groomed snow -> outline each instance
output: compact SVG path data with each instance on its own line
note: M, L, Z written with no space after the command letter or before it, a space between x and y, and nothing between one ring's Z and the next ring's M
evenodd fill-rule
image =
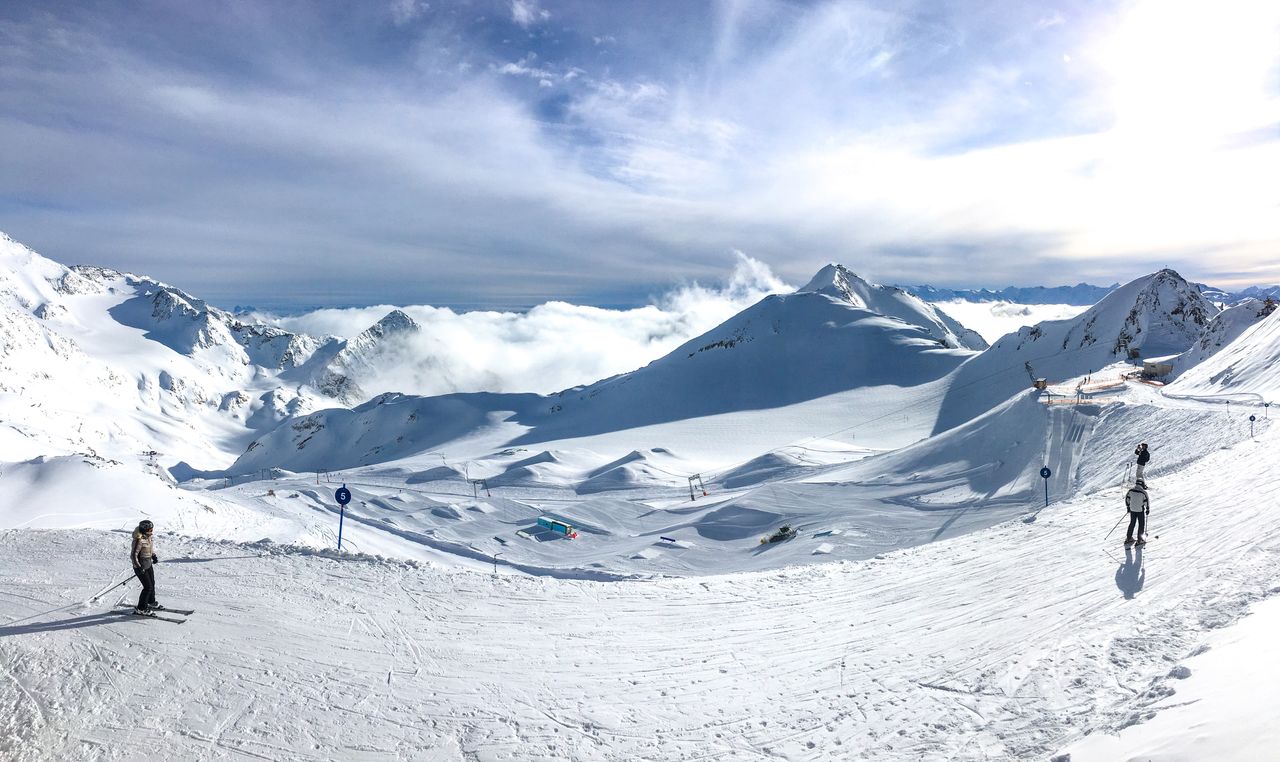
M1117 731L1182 683L1169 672L1280 584L1280 515L1275 512L1276 437L1268 431L1153 479L1153 541L1144 551L1124 553L1116 536L1102 540L1122 511L1117 487L1053 505L1030 524L1019 520L866 560L733 575L603 582L436 568L429 564L255 543L159 537L161 600L200 609L185 625L120 618L113 607L137 588L88 606L87 597L121 575L128 536L120 532L10 530L0 536L0 571L9 582L1 593L0 657L7 679L0 691L0 746L13 760L129 758L138 747L162 748L173 758L397 759L869 758L890 760L1042 758L1086 732ZM1250 495L1227 512L1205 495Z

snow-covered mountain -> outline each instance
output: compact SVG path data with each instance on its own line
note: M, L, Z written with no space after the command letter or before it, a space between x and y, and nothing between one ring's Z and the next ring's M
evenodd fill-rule
M209 366L228 373L231 378L243 377L244 366L259 366L270 371L286 370L302 365L324 342L309 336L294 334L272 326L244 323L230 314L180 290L153 280L94 267L78 267L74 270L97 285L100 292L127 293L131 290L137 295L109 309L108 314L120 324L143 330L145 338L164 345L178 354L204 360Z
M314 356L315 360L297 376L311 384L323 394L348 405L357 404L367 399L369 394L361 387L360 379L376 376L382 369L400 362L404 354L408 351L407 340L420 333L421 327L403 311L395 308L368 329L349 339L330 341Z
M1052 382L1077 377L1129 359L1132 349L1145 358L1177 354L1190 349L1220 310L1174 270L1165 269L1122 285L1076 318L1025 327L1000 339L991 348L967 362L954 374L934 432L944 431L970 419L978 411L988 410L1040 377Z
M875 285L859 277L841 264L828 264L799 292L815 292L842 299L853 305L890 317L897 318L910 325L919 326L947 347L980 350L986 349L988 345L982 337L916 296L898 287Z
M804 288L792 294L770 296L641 369L553 395L456 394L434 399L387 394L352 410L321 410L257 439L230 469L237 474L272 467L314 471L324 462L332 469L392 460L444 444L500 420L515 428L505 446L578 438L745 411L774 410L852 390L915 388L946 376L974 353L955 347L964 341L979 342L966 329L901 291L869 285L841 266L828 266Z
M5 327L0 333L0 391L16 395L0 399L10 434L0 437L0 461L79 452L123 462L158 458L165 463L187 462L204 469L225 466L260 430L272 428L283 419L338 402L362 402L359 380L377 372L377 364L395 362L394 351L388 348L396 335L413 329L412 321L397 310L352 340L309 336L243 320L183 291L149 278L92 266L65 267L6 237L0 237L0 315Z
M1247 322L1251 313L1254 318L1251 324L1232 341L1197 364L1189 367L1169 387L1170 393L1193 395L1239 395L1271 402L1280 401L1280 374L1276 373L1280 365L1280 309L1273 309L1260 319L1257 312L1245 311L1241 319L1232 322L1237 326Z
M1224 309L1212 320L1192 347L1172 360L1175 376L1179 376L1203 362L1234 341L1257 322L1267 317L1276 309L1274 302L1270 303L1257 299L1247 298L1242 301Z

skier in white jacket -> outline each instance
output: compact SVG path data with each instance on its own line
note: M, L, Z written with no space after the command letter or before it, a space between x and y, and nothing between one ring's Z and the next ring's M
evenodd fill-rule
M1125 500L1130 519L1125 542L1126 547L1133 545L1140 546L1145 545L1146 517L1149 513L1149 499L1144 480L1138 479L1134 487L1126 493ZM1137 526L1136 541L1134 531Z

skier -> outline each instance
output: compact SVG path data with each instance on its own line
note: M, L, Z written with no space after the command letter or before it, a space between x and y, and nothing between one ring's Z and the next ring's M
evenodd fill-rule
M1146 517L1149 513L1149 501L1144 480L1139 479L1126 495L1125 500L1130 519L1125 542L1125 546L1142 546L1146 544L1145 536L1146 522ZM1136 524L1137 529L1136 542L1134 530Z
M1144 478L1144 469L1150 459L1150 455L1147 443L1140 443L1135 450L1135 454L1137 457L1137 465L1135 478L1138 483L1142 482Z
M144 586L133 613L146 614L153 609L164 609L156 600L155 591L154 564L159 562L158 556L154 553L153 538L152 539L154 524L149 520L142 520L132 534L131 560L135 574Z

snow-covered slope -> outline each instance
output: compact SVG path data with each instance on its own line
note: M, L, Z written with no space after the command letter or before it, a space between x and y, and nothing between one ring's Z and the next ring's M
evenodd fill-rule
M1004 337L989 349L967 362L954 374L934 431L943 432L989 409L1042 376L1051 382L1078 377L1128 359L1130 350L1139 350L1144 357L1178 354L1190 348L1220 310L1202 296L1197 288L1168 268L1133 281L1112 291L1100 302L1074 319L1040 323Z
M274 428L280 421L339 400L351 404L363 401L360 382L395 361L394 338L417 327L396 310L360 335L346 341L330 337L318 338L244 321L185 292L152 279L92 266L65 267L0 234L0 409L5 412L4 433L0 434L0 462L78 453L129 463L157 460L167 466L186 462L179 471L225 467L260 431Z
M1280 322L1280 308L1258 320L1256 312L1245 311L1243 320L1247 321L1252 313L1254 322L1231 342L1201 362L1187 369L1167 389L1172 394L1205 395L1227 394L1242 395L1264 399L1269 402L1280 400Z
M748 409L777 408L855 388L916 386L943 377L973 353L950 348L926 326L885 315L866 306L857 293L830 295L843 281L843 269L830 269L836 280L823 289L815 289L816 281L795 294L770 296L724 323L639 370L555 395L555 409L524 441L534 441L532 437L559 439L612 428L627 428Z
M799 293L770 296L642 369L553 395L458 394L437 398L384 395L352 410L325 410L288 423L255 441L231 469L236 474L274 466L297 470L333 469L394 460L446 444L495 424L506 424L510 438L496 443L497 448L576 439L644 427L703 419L744 411L777 410L847 391L876 389L885 397L941 379L972 354L965 350L945 348L933 311L909 312L895 294L885 295L872 286L864 297L846 269L834 267L822 271L830 282L819 289L817 279ZM867 298L927 324L920 325L868 309ZM645 447L670 445L661 441Z
M898 287L871 284L842 265L829 263L799 292L815 292L842 299L853 305L920 327L947 347L980 350L986 349L988 345L980 335L964 326L932 305Z
M1274 306L1269 306L1261 300L1249 298L1223 310L1212 320L1192 347L1172 360L1175 376L1180 375L1211 357L1234 340L1260 320L1266 317L1274 310Z
M980 355L961 348L965 332L912 301L833 266L801 292L766 299L645 368L557 394L380 395L353 408L308 409L328 401L317 387L352 400L418 327L394 312L351 341L316 339L245 324L170 286L96 268L65 269L5 240L0 250L0 483L9 497L0 518L0 757L17 760L133 758L140 747L169 758L368 759L1046 759L1088 734L1113 733L1165 709L1203 641L1280 587L1280 516L1272 509L1278 431L1197 393L1272 394L1280 344L1276 315L1258 321L1173 384L1182 395L1131 382L1063 407L1026 388L1036 374L1068 387L1141 345L1148 356L1187 350L1215 312L1168 270L1121 288L1079 318L1025 329ZM125 556L130 526L144 516L158 523L160 600L198 609L185 625L121 617L116 606L136 595ZM1152 544L1126 553L1113 533L1137 440L1151 444ZM1214 712L1220 730L1245 713L1276 719L1270 704ZM1230 731L1200 749L1206 758L1230 758ZM1244 322L1232 312L1208 336L1225 341ZM574 525L575 539L539 526L540 517ZM355 496L340 515L332 490L341 483ZM180 486L163 467L189 453ZM94 603L91 594L123 580L124 589ZM217 473L252 438L229 476ZM935 437L940 410L957 422Z
M498 572L439 569L428 563L259 542L210 541L160 533L159 599L198 610L184 625L124 618L115 606L136 596L136 584L93 604L90 595L127 576L125 532L10 531L0 534L0 573L7 582L0 604L0 754L17 762L130 756L138 747L161 748L171 758L570 759L763 758L796 760L1049 759L1066 747L1091 760L1080 736L1136 731L1176 700L1187 674L1198 674L1203 645L1280 588L1280 517L1265 500L1240 502L1231 522L1204 506L1217 494L1268 494L1277 459L1273 433L1254 443L1246 439L1155 480L1151 519L1159 538L1137 551L1100 545L1120 512L1121 494L1115 488L1055 504L1031 522L1015 521L858 561L688 579L659 577L598 581L517 574L498 557ZM1277 719L1273 704L1246 701L1196 717L1197 727L1151 726L1166 741L1174 732L1206 759L1229 759L1246 729ZM759 547L752 526L721 521L719 533L747 530L736 553L760 558L801 547L823 560L823 545L875 540L848 532ZM386 521L351 522L348 541L375 547ZM545 549L608 540L609 534L584 534L578 541L519 541ZM700 548L671 544L659 553L697 557ZM1263 658L1250 673L1268 683L1275 669ZM1277 634L1266 627L1252 637L1268 644ZM383 517L399 523L406 514L383 508Z
M321 395L277 380L278 371L302 362L319 342L265 326L247 325L185 293L152 280L92 267L68 268L44 258L6 237L0 240L0 305L5 327L0 333L0 394L9 427L37 446L0 453L0 461L81 452L132 464L145 453L169 465L183 459L208 467L224 463L253 437L253 425L275 425L281 417L313 408Z
M359 381L375 376L388 366L394 366L409 348L406 342L421 331L420 326L403 311L397 309L391 311L372 326L350 339L330 342L317 353L312 362L295 374L286 374L286 378L298 378L312 385L325 395L348 405L361 403L369 397Z

